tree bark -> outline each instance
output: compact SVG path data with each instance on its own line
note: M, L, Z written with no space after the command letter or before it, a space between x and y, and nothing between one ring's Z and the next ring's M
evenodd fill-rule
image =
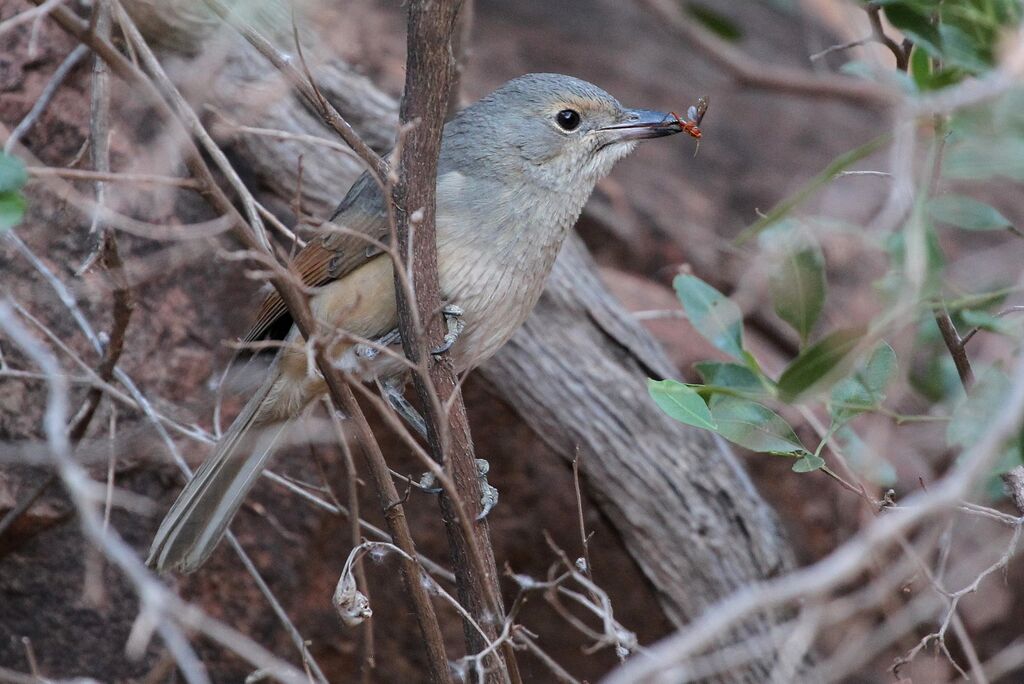
M793 564L792 555L774 512L763 502L729 448L709 434L674 422L658 410L648 398L643 378L674 376L676 371L653 339L607 291L581 241L575 235L568 240L541 301L525 325L497 356L480 369L495 393L514 408L527 424L569 461L579 447L583 457L584 484L622 536L626 546L657 591L664 612L677 625L690 621L718 598L751 582L775 575ZM302 193L305 207L326 216L361 170L351 158L323 148L238 133L223 141L254 177L287 202L295 195L298 153L303 155ZM247 95L279 80L266 61L241 41L231 44L207 91L214 106L250 125L332 137L297 97L279 97L260 109L258 121L251 120ZM367 139L382 147L397 124L397 104L340 60L328 57L317 64L316 56L324 54L314 36L303 36L303 47L324 93ZM162 43L181 53L195 50L195 18L176 20L172 4L160 7ZM761 682L770 670L769 656L736 670L729 682ZM746 632L762 632L773 619L768 615L749 624ZM152 9L151 0L129 0L133 13ZM279 35L281 49L292 53L289 21L287 39ZM178 33L190 31L189 39L173 40Z

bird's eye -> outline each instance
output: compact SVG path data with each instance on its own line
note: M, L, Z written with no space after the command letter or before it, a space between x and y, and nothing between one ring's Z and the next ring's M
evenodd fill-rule
M578 127L581 121L580 115L577 111L570 109L563 109L556 116L556 121L560 128L566 131L573 131Z

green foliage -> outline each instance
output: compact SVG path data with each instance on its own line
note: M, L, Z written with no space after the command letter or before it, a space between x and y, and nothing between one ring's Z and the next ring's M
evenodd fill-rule
M0 151L0 233L15 226L22 220L26 207L25 197L20 192L27 180L27 172L21 160Z
M673 285L688 317L696 330L719 349L740 360L743 356L742 333L742 314L738 306L711 286L692 275L680 275L675 278Z
M1014 0L958 0L951 2L940 0L879 0L874 3L881 6L888 21L914 43L915 49L935 62L936 66L928 70L928 78L923 79L921 56L912 55L911 72L922 91L947 86L969 76L980 75L994 65L996 47L1002 34L1021 20L1021 5Z
M799 454L805 451L791 426L781 417L763 405L743 398L720 395L715 395L710 404L711 414L717 426L718 433L730 441L751 451L787 455Z
M713 430L717 428L708 407L698 393L686 385L673 380L654 381L649 379L647 383L649 394L665 413L676 420L696 427Z
M957 195L945 195L932 198L928 203L927 208L932 218L937 222L944 223L968 230L984 231L989 230L999 230L1011 227L1010 221L992 206L965 196Z
M826 281L823 255L817 245L793 245L785 250L770 279L769 284L777 315L793 327L800 336L802 343L806 344L811 331L819 317L825 302L827 285Z
M914 178L892 193L875 214L887 219L860 226L838 225L837 221L793 217L794 212L853 166L888 145L892 136L883 134L838 157L741 232L734 247L758 238L757 268L766 275L771 310L798 334L801 345L778 374L768 372L744 344L743 317L735 303L695 275L678 275L673 284L689 323L731 359L701 361L693 366L701 382L650 381L651 396L666 413L681 422L711 431L748 450L791 457L794 473L822 472L839 478L828 466L829 453L842 454L847 467L864 479L886 487L895 484L897 474L875 442L867 446L858 433L862 426L890 420L895 427L910 422L945 433L950 448L964 452L983 438L1008 395L1010 382L999 369L985 369L967 394L934 318L948 310L960 335L1004 335L1019 354L1024 314L1003 300L1021 291L1016 273L987 275L980 267L970 280L975 291L959 291L948 276L945 246L956 245L958 256L970 243L960 231L983 232L1003 231L1024 236L1000 210L980 198L998 196L1008 214L1019 188L1005 189L1006 182L1024 182L1024 86L994 97L973 98L953 115L905 119L922 153L913 159ZM907 68L883 73L862 63L848 63L843 71L881 80L901 90L910 104L900 112L946 100L934 93L976 77L988 78L996 62L1000 40L1018 29L1022 4L1017 0L878 0L871 4L894 26L907 38L898 61ZM885 267L874 285L882 294L880 310L867 322L851 321L837 305L830 313L833 323L822 322L829 285L820 235L829 230L865 235L865 268ZM788 420L797 404L805 416L827 411L831 420L814 449L807 449ZM997 473L1023 461L1024 428L1007 446ZM1004 195L971 184L995 180ZM836 270L856 268L837 251ZM901 340L900 356L882 337ZM894 199L913 199L889 214ZM902 392L889 389L900 379ZM903 414L908 405L920 413Z
M731 393L754 399L762 399L770 395L770 390L763 375L747 366L728 362L699 362L693 366L703 381L704 385L701 389L705 390L709 395L716 392Z
M880 408L885 399L885 390L897 371L897 357L891 346L883 342L878 346L864 365L856 370L848 377L836 384L832 391L829 403L830 413L835 424L844 423L859 414Z
M803 351L783 372L778 381L778 390L780 398L787 403L795 403L814 390L826 385L844 375L852 364L854 353L867 331L865 326L837 330Z
M1010 387L1010 380L1001 370L990 368L980 375L969 393L957 406L947 427L946 438L950 446L968 448L981 439L989 427L993 416L997 414L1000 407L1009 393Z
M805 453L792 465L792 471L799 473L806 473L815 471L821 469L825 466L825 461L819 456L815 454Z

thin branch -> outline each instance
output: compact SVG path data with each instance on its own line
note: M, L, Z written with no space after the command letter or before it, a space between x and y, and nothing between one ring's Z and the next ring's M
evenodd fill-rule
M25 169L30 176L40 178L56 177L77 180L166 185L190 189L198 189L202 186L194 179L152 174L126 173L53 167L30 166ZM13 133L8 142L14 137Z
M31 109L13 130L4 145L3 151L9 155L19 141L39 119L69 74L89 53L89 49L83 45L79 45L63 60L38 96Z
M953 360L965 392L974 383L974 376L969 359L964 348L964 342L958 333L948 311L944 307L935 311L935 320L943 340Z
M36 7L24 11L16 14L12 17L0 23L0 35L27 22L39 20L55 10L60 5L64 4L67 0L47 0L44 2L36 2Z
M859 104L878 106L890 106L898 100L898 94L886 87L856 78L832 74L827 76L819 75L802 70L770 65L750 57L737 48L702 27L698 23L683 15L680 4L671 0L640 0L672 30L680 35L740 84L799 96L835 98Z
M885 32L881 22L880 11L881 7L874 3L870 3L865 8L871 25L873 38L890 50L893 54L896 60L896 68L900 71L906 72L908 68L911 45L905 42L903 45L897 43L890 37Z
M440 499L457 579L460 600L483 627L488 640L494 642L505 614L497 581L498 576L486 521L459 521L458 508L477 518L481 509L479 475L464 406L457 388L454 365L446 354L432 365L430 350L439 347L444 335L439 283L435 226L437 161L440 149L443 124L450 100L455 66L451 46L459 12L460 0L434 2L412 1L408 10L406 82L399 115L403 126L418 122L403 139L396 183L391 187L398 252L409 257L395 273L399 326L404 350L411 361L428 366L428 376L414 374L414 382L427 426L427 439L433 458L444 465L456 485L455 496L464 499L459 507L447 491ZM488 673L488 681L501 681L504 676L516 683L520 680L513 650L507 643L502 647L503 660L495 650L496 666ZM464 632L470 652L481 652L484 646L479 634L464 623ZM412 297L405 288L400 272L412 273ZM459 522L470 525L469 535L462 533Z

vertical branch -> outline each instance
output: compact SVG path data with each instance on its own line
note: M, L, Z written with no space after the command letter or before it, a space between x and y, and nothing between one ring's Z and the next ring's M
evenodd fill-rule
M436 179L443 124L448 107L455 69L451 43L456 27L461 0L413 1L409 7L406 84L399 114L403 124L416 122L405 138L398 164L398 179L392 190L400 254L410 254L412 262L405 267L412 273L414 301L410 301L396 273L396 285L400 328L407 357L422 368L426 367L429 378L417 373L414 378L417 394L424 409L431 455L445 466L459 493L464 493L463 506L442 494L441 505L450 544L460 601L493 642L504 615L497 579L497 572L486 521L458 521L459 509L474 517L481 511L479 477L467 419L451 360L445 356L432 364L429 351L442 343L443 331L435 233ZM470 652L478 652L488 646L479 633L464 621L464 630ZM518 679L511 647L503 649L510 677ZM496 669L488 677L500 677L502 668ZM416 321L422 321L425 329L417 330ZM470 534L462 534L467 525Z
M458 11L457 26L452 38L452 52L455 61L453 78L449 98L446 118L451 119L461 108L461 88L467 63L468 48L474 19L475 7L475 0L462 0L461 5Z

